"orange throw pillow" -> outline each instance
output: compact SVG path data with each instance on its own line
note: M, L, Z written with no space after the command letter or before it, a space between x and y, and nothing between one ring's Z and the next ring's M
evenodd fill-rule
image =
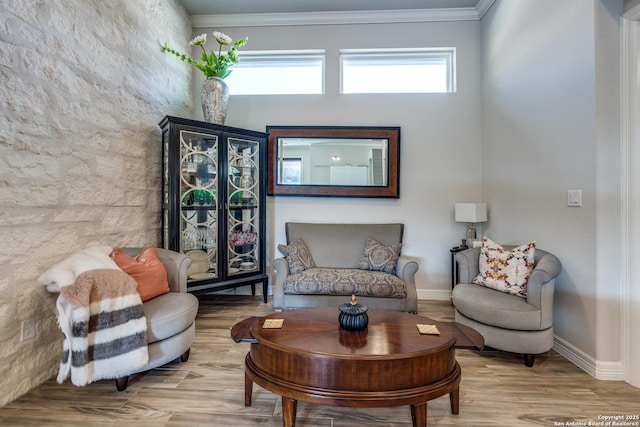
M150 244L142 250L134 259L117 248L112 249L110 256L118 266L126 273L135 279L137 283L137 290L143 302L155 297L169 292L170 291L167 279L167 273L163 265L156 255L156 248Z

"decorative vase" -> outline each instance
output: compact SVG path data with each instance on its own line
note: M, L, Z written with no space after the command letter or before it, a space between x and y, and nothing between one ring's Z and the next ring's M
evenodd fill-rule
M211 123L218 124L224 124L226 119L229 99L229 91L228 86L223 79L216 77L207 77L203 84L201 95L204 120Z
M342 329L353 331L360 331L367 328L368 322L368 314L367 316L368 307L356 302L355 295L352 295L350 303L340 305L339 324Z

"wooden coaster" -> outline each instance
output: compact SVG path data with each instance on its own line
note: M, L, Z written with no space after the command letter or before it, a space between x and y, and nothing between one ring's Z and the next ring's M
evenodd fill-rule
M284 320L285 319L265 319L263 326L263 328L273 329L277 329L282 328Z
M416 325L418 329L420 334L435 335L440 335L440 333L436 325L420 324Z

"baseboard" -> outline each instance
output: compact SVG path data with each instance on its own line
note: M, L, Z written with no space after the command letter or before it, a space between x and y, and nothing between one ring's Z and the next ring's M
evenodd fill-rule
M418 300L438 300L443 301L451 299L451 290L437 290L421 289L417 289L417 296Z
M601 380L624 380L624 374L622 361L610 362L599 361L588 355L581 350L554 334L554 342L553 349L564 357L589 374L595 378Z

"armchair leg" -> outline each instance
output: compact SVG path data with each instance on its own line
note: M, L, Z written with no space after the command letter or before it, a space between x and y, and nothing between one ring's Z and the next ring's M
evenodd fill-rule
M127 388L128 384L128 381L129 377L127 376L123 376L125 377L116 378L115 380L117 391L123 391Z
M117 378L115 379L116 387L118 391L123 391L127 388L128 384L129 376L125 376L123 377ZM183 362L187 362L189 358L190 354L190 349L187 349L180 357L180 361Z
M535 359L535 355L533 354L523 354L524 364L528 367L533 367Z

